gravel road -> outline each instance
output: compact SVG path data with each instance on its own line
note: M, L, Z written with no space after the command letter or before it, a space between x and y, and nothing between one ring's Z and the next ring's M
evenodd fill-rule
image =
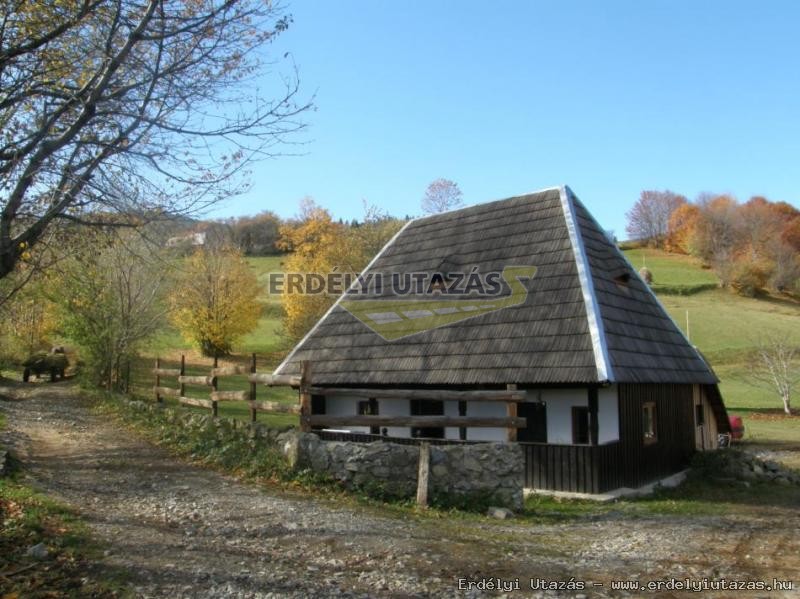
M136 597L180 598L439 597L590 597L643 596L640 592L611 591L611 579L654 580L676 578L792 580L800 589L800 509L750 505L740 512L709 516L663 515L632 518L616 510L599 517L574 519L547 525L476 518L436 518L300 495L273 488L256 487L181 460L146 442L119 424L98 418L70 381L53 384L0 384L0 409L7 414L9 429L0 434L0 443L11 447L21 458L32 485L78 509L108 551L97 567L128 571ZM459 577L472 581L488 578L520 583L521 588L507 593L476 589L458 590ZM536 579L590 581L586 590L530 591L529 580ZM779 593L702 593L710 597L800 597L797 591ZM663 590L647 597L699 596Z

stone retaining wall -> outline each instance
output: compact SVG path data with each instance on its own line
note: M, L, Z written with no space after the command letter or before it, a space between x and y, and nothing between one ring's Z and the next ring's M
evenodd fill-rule
M364 443L321 440L316 434L291 431L278 437L284 453L292 466L299 469L307 468L317 473L328 475L350 489L361 490L395 498L411 498L416 494L419 451L419 446L382 442ZM434 501L441 500L445 503L468 504L472 501L507 507L516 510L523 508L524 456L519 445L504 443L474 444L431 446L429 494Z

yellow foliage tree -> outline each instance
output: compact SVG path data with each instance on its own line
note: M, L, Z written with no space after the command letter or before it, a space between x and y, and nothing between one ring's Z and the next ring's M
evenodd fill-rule
M301 204L300 218L281 227L279 247L291 253L285 262L286 273L316 273L324 276L332 272L355 274L360 272L374 255L402 225L401 221L386 216L367 206L364 222L353 225L347 225L333 220L329 212L307 197ZM299 340L337 299L333 294L305 294L291 293L287 285L283 294L284 320L284 332L292 340Z
M700 217L700 210L695 204L685 203L676 208L669 217L667 237L665 244L667 251L678 253L688 254L692 252L692 244L697 233L697 228Z
M260 287L256 276L239 251L229 248L200 249L187 259L185 266L170 297L171 319L187 340L196 343L204 354L210 356L226 355L230 353L234 342L257 326L262 309L258 298Z

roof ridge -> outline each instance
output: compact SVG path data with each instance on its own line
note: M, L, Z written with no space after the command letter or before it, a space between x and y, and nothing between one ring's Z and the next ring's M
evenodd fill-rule
M568 185L564 185L559 188L559 194L575 262L586 309L586 316L591 338L599 382L610 382L614 380L613 370L608 350L603 320L600 312L590 268L583 241L577 222L573 200L574 195Z
M431 218L435 218L447 215L452 215L459 212L479 208L485 208L493 204L508 202L512 200L545 193L553 191L559 191L566 186L552 186L533 191L514 195L508 197L485 201L437 213L424 215L417 217L412 220L423 221Z

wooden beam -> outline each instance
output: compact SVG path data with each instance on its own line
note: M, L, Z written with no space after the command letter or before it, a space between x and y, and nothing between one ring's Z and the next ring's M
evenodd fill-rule
M267 386L289 386L295 388L301 387L301 377L286 375L274 375L266 373L253 373L248 376L248 382L263 384Z
M162 400L157 390L160 385L160 378L158 372L160 369L160 359L158 356L155 361L155 366L154 370L155 378L155 384L154 389L156 389L155 394L155 401L160 404Z
M179 397L178 402L185 405L189 405L209 409L213 409L213 402L210 400L200 399L187 397Z
M249 382L250 419L254 424L257 420L257 409L255 406L255 402L257 395L257 387L255 382ZM251 374L255 374L257 369L257 358L255 353L252 353L249 371Z
M215 377L202 375L198 376L193 376L185 375L183 376L179 376L178 379L179 383L184 384L198 385L209 386L213 386L214 384Z
M429 474L430 456L430 444L426 442L421 442L420 447L418 470L418 484L417 489L416 502L419 507L426 508L428 504Z
M153 389L155 393L159 396L166 396L179 397L182 395L179 389L172 388L168 387L158 386Z
M218 416L218 402L213 396L218 390L218 381L216 377L211 377L211 391L212 399L211 397L212 409L212 417L216 419ZM212 370L218 368L218 358L215 354Z
M159 368L158 367L151 370L157 376L178 377L181 373L180 369Z
M272 401L252 401L252 406L256 411L280 413L295 414L300 414L300 406L297 404L288 404Z
M311 415L311 394L310 390L311 384L311 365L308 360L304 360L301 364L300 404L300 430L303 432L310 432L311 428L308 420Z
M212 401L247 401L249 398L249 391L216 391L211 393L211 397Z
M469 427L524 428L526 424L526 418L491 417L429 416L351 415L347 416L313 415L308 416L302 415L301 421L305 420L309 426L329 427L340 428L350 426L371 426L428 427L432 428L451 427Z
M510 418L516 418L518 413L518 406L516 402L508 402L506 405L506 415ZM517 442L517 428L509 427L507 430L507 440L510 442ZM507 391L517 391L517 385L515 384L507 384Z
M250 366L235 365L231 366L227 366L212 368L211 372L211 376L217 377L224 376L229 376L238 375L249 374L250 370Z
M470 390L466 391L444 390L409 389L379 389L311 387L310 393L314 395L323 395L328 396L343 395L373 398L423 399L427 400L480 401L519 402L527 400L527 392L516 390Z
M185 360L185 355L181 353L181 357L180 374L179 379L186 374L185 369L186 365ZM180 396L185 396L186 392L185 388L185 384L180 383Z

